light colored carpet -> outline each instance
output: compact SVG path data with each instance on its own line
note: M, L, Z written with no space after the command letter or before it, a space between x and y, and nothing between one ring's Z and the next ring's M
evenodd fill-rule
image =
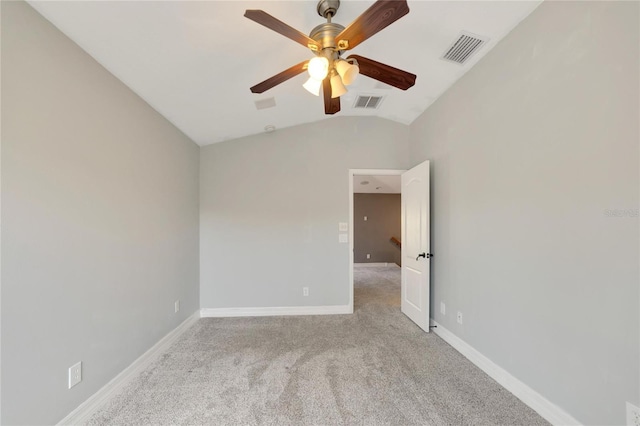
M376 268L358 267L355 272L355 293L356 311L354 315L201 319L164 354L89 420L91 425L118 424L304 425L494 425L528 425L547 424L542 418L491 379L433 333L424 333L400 312L400 269L396 267Z

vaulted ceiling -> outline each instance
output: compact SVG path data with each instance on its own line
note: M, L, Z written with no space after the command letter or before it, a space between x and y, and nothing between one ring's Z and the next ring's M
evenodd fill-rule
M153 107L198 144L205 145L266 131L265 126L273 126L277 129L326 119L322 100L303 89L306 72L260 95L250 93L249 87L314 55L308 49L243 17L245 9L261 9L306 34L325 20L316 13L316 1L28 1L32 6ZM416 74L416 85L406 91L393 88L361 75L342 98L342 110L336 115L349 116L371 115L409 124L487 53L512 29L539 5L540 1L409 1L410 13L349 52L370 58ZM440 59L463 30L487 38L488 42L463 65ZM373 0L361 1L343 0L334 22L347 25L372 4ZM358 95L384 96L378 109L355 109L354 104ZM274 98L275 106L258 110L254 102Z

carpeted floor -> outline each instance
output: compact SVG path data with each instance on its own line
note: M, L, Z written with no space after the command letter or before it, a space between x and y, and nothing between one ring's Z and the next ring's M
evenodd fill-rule
M164 354L89 420L91 425L118 424L308 425L519 425L547 424L541 417L500 386L433 333L424 333L400 312L400 269L396 267L375 268L355 267L355 311L354 315L201 319Z

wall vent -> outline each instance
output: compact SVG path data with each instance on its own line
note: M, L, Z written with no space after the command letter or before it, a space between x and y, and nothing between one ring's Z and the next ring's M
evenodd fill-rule
M442 59L461 64L463 64L485 44L488 40L488 38L476 35L466 32L462 32L446 51L442 58Z
M354 105L354 108L377 109L380 105L384 96L358 96Z
M256 107L258 110L270 108L275 106L276 105L274 96L266 99L256 100L255 103Z

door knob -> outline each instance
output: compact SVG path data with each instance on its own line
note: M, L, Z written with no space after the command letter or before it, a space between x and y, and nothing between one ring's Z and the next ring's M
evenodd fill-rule
M434 256L433 254L429 253L421 253L416 257L416 261L418 261L420 257L426 258L430 258Z

